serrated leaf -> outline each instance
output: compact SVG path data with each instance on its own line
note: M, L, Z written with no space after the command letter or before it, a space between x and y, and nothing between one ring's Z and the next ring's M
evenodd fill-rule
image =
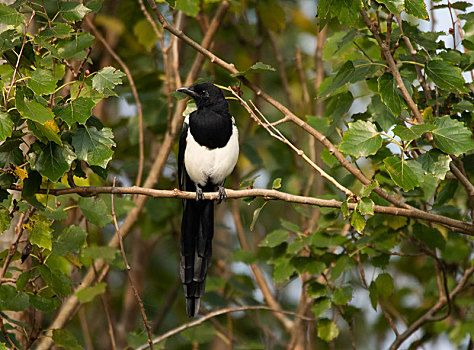
M340 150L348 154L358 157L367 157L368 155L375 154L382 145L382 138L376 129L375 125L366 121L359 120L354 123L349 123L349 130L345 132L340 146Z
M249 73L252 73L266 71L276 71L276 69L269 65L261 62L258 62L256 63L246 70L238 73L231 74L232 77L244 76Z
M397 15L402 11L405 9L405 4L404 0L375 0L379 3L381 3L385 5L389 11L395 15Z
M284 242L286 242L289 236L289 232L285 230L281 229L276 229L278 230L273 231L266 236L259 245L263 247L268 247L272 248L277 246Z
M108 210L104 201L100 198L95 199L87 197L82 197L78 199L78 204L86 219L98 226L103 227L113 219L108 211Z
M351 215L351 220L350 222L352 227L354 227L358 232L362 233L366 224L366 222L364 216L357 211L353 211Z
M48 46L48 49L51 49L52 54L62 59L67 59L74 58L83 59L85 55L85 49L91 46L95 38L88 32L79 32L81 33L76 33L70 38L65 39L61 39L56 46L52 48Z
M38 266L37 269L39 270L40 274L44 281L58 296L62 298L68 296L71 292L71 281L68 276L57 270L52 271L49 267L44 264Z
M107 285L105 282L100 282L96 284L96 285L83 288L74 293L74 294L78 299L80 303L86 303L92 301L96 296L104 293Z
M450 168L451 159L448 155L444 154L438 150L433 149L428 152L422 154L416 159L420 164L422 168L426 173L431 174L438 179L444 180L446 174Z
M383 273L378 275L375 281L376 288L377 290L377 294L380 298L385 299L386 299L391 295L392 295L394 288L394 282L392 276L387 273Z
M52 111L39 103L35 101L30 101L23 97L25 96L17 90L16 98L15 99L16 103L16 107L21 116L23 117L37 122L43 124L48 121L53 119L54 115Z
M48 26L42 31L38 34L42 37L49 38L66 38L72 35L73 29L69 24L63 23L53 23L50 29Z
M327 289L326 285L317 282L313 282L308 286L307 290L308 296L309 296L313 298L318 298L326 295L327 293Z
M368 107L368 111L371 113L373 121L378 124L381 129L386 132L397 122L393 113L382 101L380 95L374 94L372 97L371 102Z
M405 4L406 12L411 15L418 18L427 20L429 17L424 0L405 0Z
M348 286L343 286L345 287L335 287L332 294L331 298L334 304L339 305L344 305L348 303L352 298L352 293L353 289L352 288Z
M71 127L74 123L85 124L87 120L88 120L92 113L92 108L96 105L92 98L79 97L70 103L63 109L59 112L57 116L66 122Z
M72 163L76 158L76 156L68 144L61 147L54 143L51 142L41 147L41 153L33 160L32 158L32 167L42 175L50 179L52 182L56 182L63 176L65 172L69 170Z
M262 206L256 209L253 214L253 218L250 227L250 231L253 231L254 228L259 216L261 211L265 206L267 202L264 202Z
M366 214L373 215L374 213L374 203L371 199L367 197L363 197L357 204L357 210L362 214Z
M102 7L104 0L91 0L93 1L88 1L86 5L93 13L98 13Z
M427 75L439 88L457 93L467 91L464 87L465 80L464 79L459 68L454 66L447 62L442 60L432 60L427 62L425 66L425 71Z
M75 22L73 21L83 20L84 16L91 12L91 9L90 9L79 2L67 1L61 1L59 4L59 9L61 13L63 18L68 21Z
M271 262L275 265L274 266L273 277L276 283L284 282L286 280L294 273L295 269L293 265L291 263L290 259L283 257L281 257Z
M43 124L34 121L28 120L27 123L29 129L38 139L44 143L48 143L49 140L55 143L60 146L64 146L63 145L61 138L59 134L59 129L54 119L47 121Z
M413 233L416 238L426 245L431 249L440 248L442 251L445 247L446 241L442 234L437 229L417 223L413 227Z
M321 339L327 342L329 342L338 337L339 333L339 330L336 324L336 323L331 320L324 318L323 319L319 319L317 322L317 336Z
M11 311L21 311L29 309L29 300L28 295L24 294L23 293L19 294L14 286L10 285L5 285L0 285L0 310Z
M0 112L0 142L4 142L7 138L11 136L13 128L13 122L9 116L9 115L3 112Z
M322 91L320 93L321 96L326 96L330 94L334 91L338 89L349 82L351 78L354 73L355 69L352 61L347 61L338 71L332 80L331 84L326 88Z
M25 16L20 13L13 8L3 3L1 4L0 5L0 24L8 26L8 25L17 26L22 25L20 24L25 24Z
M316 299L313 304L312 309L313 312L315 317L317 318L324 314L324 312L328 310L331 305L331 301L329 298L325 297L321 297L321 298Z
M421 137L424 133L433 131L436 127L435 125L431 124L424 124L420 125L414 125L410 128L404 127L406 126L396 125L393 129L393 133L399 137L403 141L409 141L414 140Z
M113 152L112 147L116 145L113 139L113 134L111 128L103 128L99 131L94 127L86 127L78 129L72 138L72 144L79 159L85 161L90 165L94 165L106 168L108 163L112 158Z
M401 92L397 86L397 84L392 74L390 73L384 73L378 80L378 90L382 100L385 105L396 115L400 115L402 109L406 107L406 103Z
M87 237L87 233L81 228L77 226L73 225L65 228L63 231L56 239L53 243L53 251L56 255L61 256L71 252L78 252L80 248L84 245Z
M354 26L357 21L359 16L359 12L362 8L363 5L361 0L320 0L318 4L317 12L317 16L323 26L332 18L337 17L340 23L343 23L348 26Z
M92 87L98 91L103 92L107 90L112 91L117 84L122 84L122 77L126 75L119 70L118 70L113 67L104 67L93 76L92 81Z
M40 95L51 94L55 92L57 80L53 75L53 72L49 70L39 68L32 72L30 79L27 80L27 85L35 94Z
M400 156L392 156L384 159L385 168L388 173L394 182L396 184L401 187L405 191L409 191L420 185L419 184L419 180L415 172L410 166L407 160L400 158Z
M56 346L61 347L67 350L82 350L82 348L78 343L76 339L71 332L65 329L53 329L53 340L56 345Z
M52 233L53 231L50 226L51 226L52 222L42 219L38 217L35 217L30 219L29 223L27 225L29 232L29 240L31 244L34 244L41 248L52 250Z
M337 260L334 266L331 271L331 276L329 280L334 281L338 278L339 278L342 273L351 269L355 264L354 260L350 258L350 257L346 255L341 255Z
M435 119L435 124L438 128L432 132L435 145L444 152L450 154L459 155L474 149L474 142L471 138L471 131L464 126L464 124L451 118L448 116L443 116L445 117Z

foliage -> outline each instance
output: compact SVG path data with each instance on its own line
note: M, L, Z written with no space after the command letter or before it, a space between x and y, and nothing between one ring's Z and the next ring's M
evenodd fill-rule
M453 348L473 342L472 232L426 219L428 213L470 225L473 217L474 142L472 137L474 108L474 18L471 4L463 1L447 3L435 1L432 10L421 0L321 0L308 11L308 2L275 0L256 1L172 0L143 2L156 4L173 26L177 24L179 11L187 17L182 31L198 43L207 34L217 8L228 10L209 50L237 68L233 73L207 61L193 81L214 81L221 86L233 85L273 123L283 113L266 104L260 93L254 95L247 86L256 85L300 118L297 123L274 124L300 151L296 153L251 120L237 101L229 101L240 131L241 157L228 187L262 187L308 197L320 197L338 202L341 208L305 206L258 197L247 198L237 206L226 204L217 208L214 257L203 302L206 311L237 305L272 304L315 320L307 321L266 311L250 311L190 329L166 340L166 348L181 348L187 343L218 344L222 338L244 348L275 348L349 348L353 342L358 348L404 347L432 347L449 342ZM76 186L110 186L116 176L121 185L134 183L140 168L140 143L144 146L146 185L166 190L176 188L176 145L171 149L182 119L182 96L173 92L194 66L195 50L176 39L156 22L157 32L149 21L155 14L147 7L146 17L138 1L45 1L17 0L12 5L0 4L0 89L0 223L6 243L0 246L0 265L5 266L0 281L0 319L5 326L0 335L0 348L28 348L48 339L61 348L76 349L91 341L96 348L111 348L104 305L112 311L112 327L120 347L137 347L147 342L147 335L125 273L125 263L115 241L114 211L126 235L125 250L155 336L188 321L177 276L180 215L180 201L174 198L115 197L113 210L110 195L81 196L75 193L55 197L53 191ZM440 10L459 18L446 33L420 30L419 24L433 19ZM72 299L84 310L63 327L50 327ZM390 205L416 211L418 219L403 214L388 216L379 209ZM301 156L303 151L332 177L332 182L317 175ZM334 148L315 147L312 129L321 134ZM421 319L416 337L394 335L393 326L400 335ZM355 195L348 196L333 185L335 181ZM116 62L100 35L114 52L124 63ZM111 265L111 272L104 279L102 267ZM124 72L123 63L130 69L134 84ZM445 33L455 38L456 48L444 37ZM167 162L160 168L155 165L161 158ZM311 47L316 37L319 42L315 52ZM139 102L132 96L136 86ZM445 300L446 291L456 294ZM429 309L440 303L433 315Z

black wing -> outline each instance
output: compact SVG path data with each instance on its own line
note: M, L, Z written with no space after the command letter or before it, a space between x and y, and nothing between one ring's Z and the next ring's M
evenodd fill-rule
M187 123L183 123L183 127L180 136L179 142L178 161L178 175L179 189L182 190L186 190L186 180L187 176L184 163L184 157L186 146L186 140L188 132L189 126Z

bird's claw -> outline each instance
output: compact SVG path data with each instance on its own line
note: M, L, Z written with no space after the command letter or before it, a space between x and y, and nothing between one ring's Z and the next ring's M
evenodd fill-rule
M196 190L196 201L199 201L204 200L204 194L201 188L199 187L197 187Z
M227 198L226 192L224 187L219 185L218 190L217 204L219 204L224 200Z

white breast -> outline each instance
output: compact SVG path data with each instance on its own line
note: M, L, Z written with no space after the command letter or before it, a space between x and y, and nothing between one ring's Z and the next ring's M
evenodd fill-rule
M197 143L188 129L184 159L186 170L193 182L201 186L205 186L209 181L216 185L222 185L225 179L232 171L237 161L239 152L238 131L235 125L233 125L233 132L227 144L221 148L210 149Z

